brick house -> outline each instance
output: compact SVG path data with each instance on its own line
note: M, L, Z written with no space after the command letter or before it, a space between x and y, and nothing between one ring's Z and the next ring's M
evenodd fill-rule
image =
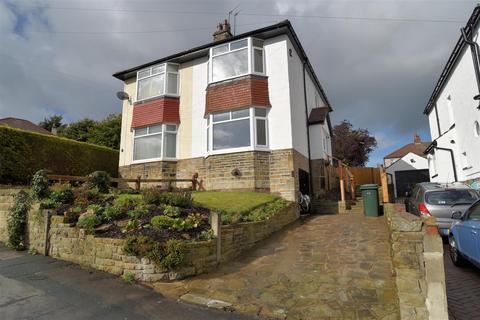
M204 188L208 190L234 190L268 192L280 195L289 200L295 200L299 191L306 193L313 189L314 196L320 195L325 187L325 166L329 164L331 153L331 127L329 114L332 110L325 94L289 20L239 35L232 36L228 22L219 24L213 42L113 74L124 83L122 127L119 172L122 177L169 178L189 178L197 172Z

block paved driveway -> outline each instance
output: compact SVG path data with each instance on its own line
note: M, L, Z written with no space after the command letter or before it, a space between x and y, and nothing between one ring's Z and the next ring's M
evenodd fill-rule
M174 320L253 319L250 317L213 310L209 310L198 307L177 302L161 296L150 289L139 285L129 285L117 277L102 272L85 270L75 265L43 256L31 256L25 253L20 253L0 247L0 320L35 319L61 320L80 319L157 319Z
M469 264L461 268L454 266L448 254L448 246L444 245L444 262L446 278L446 283L449 315L451 320L465 320L480 319L480 270Z
M396 293L389 250L387 227L384 217L374 218L366 218L359 214L342 215L315 216L299 222L276 234L246 254L221 267L215 272L175 283L155 285L156 290L169 295L178 297L187 293L206 298L217 299L232 303L236 310L268 317L295 319L399 319L398 300Z

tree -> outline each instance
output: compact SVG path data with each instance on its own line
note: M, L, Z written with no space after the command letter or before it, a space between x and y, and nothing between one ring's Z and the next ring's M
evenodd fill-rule
M97 122L93 129L91 131L90 137L88 141L91 143L109 147L115 149L119 149L121 132L122 118L122 114L109 114L104 120Z
M358 166L365 166L369 159L369 154L377 147L377 142L374 136L371 136L367 129L354 129L351 123L344 119L340 124L336 125L333 129L332 149L334 157L338 158L348 165L353 167Z
M47 118L48 117L43 118L45 119L39 123L39 126L51 132L54 127L61 130L62 129L66 126L63 123L62 125L63 117L64 116L58 115L54 115Z
M94 120L88 118L84 118L84 119L74 122L70 124L65 128L59 132L59 135L74 140L83 142L87 142L91 139L92 131L97 124Z

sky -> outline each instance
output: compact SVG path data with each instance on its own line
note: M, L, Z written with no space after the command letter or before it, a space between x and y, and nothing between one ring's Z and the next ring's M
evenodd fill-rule
M236 34L279 22L288 18L292 23L334 110L331 116L334 125L345 119L356 127L368 129L377 139L378 147L371 155L369 165L375 166L382 162L383 156L413 140L415 132L425 140L430 139L427 117L422 113L438 78L476 2L459 0L221 0L0 0L0 118L11 116L38 122L48 115L61 114L67 123L86 117L100 119L109 114L121 112L121 103L114 94L122 88L122 82L110 76L115 72L210 42L217 23L228 17L227 12L235 8L240 11L236 20Z

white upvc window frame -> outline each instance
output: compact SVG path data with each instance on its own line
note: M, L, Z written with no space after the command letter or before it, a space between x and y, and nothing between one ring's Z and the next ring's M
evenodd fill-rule
M137 71L136 83L136 87L135 102L139 102L153 99L158 98L163 96L180 97L180 85L179 64L175 63L167 62L169 63L164 63L151 66ZM139 91L138 89L139 81L150 78L160 75L160 74L164 74L163 93L161 94L148 97L140 99L138 97ZM176 89L176 93L167 92L168 88L168 74L176 74L177 78ZM159 67L163 67L165 71L153 74L152 73L152 69ZM149 71L150 75L140 78L140 74L145 71ZM176 66L177 71L169 71L168 68L169 65Z
M133 135L132 163L136 164L139 163L143 163L159 161L176 161L178 157L169 157L165 156L165 134L175 134L175 145L176 153L178 153L178 124L172 123L158 123L132 129ZM162 135L161 142L161 157L143 159L135 160L135 139L145 137L151 136L156 135ZM161 132L150 133L150 127L156 126L161 124L162 128ZM143 129L147 127L147 133L142 135L135 136L135 130ZM175 131L167 130L167 126L175 126Z
M264 40L256 38L248 37L219 45L214 47L210 48L208 64L208 84L213 83L220 82L244 76L251 74L256 75L265 76L266 74L265 51L263 42ZM245 50L245 47L240 48L231 50L231 44L233 44L247 39L247 72L242 74L236 75L230 77L214 80L213 79L213 58L239 51ZM262 60L263 72L256 72L254 69L254 54L255 50L262 50ZM228 46L228 50L224 52L216 54L212 53L215 49L223 46ZM262 47L254 45L253 40L262 41Z
M270 151L269 146L269 125L268 118L269 108L259 107L255 107L250 107L243 108L207 114L207 154L210 155L222 154L257 150L262 151ZM249 118L249 126L250 142L249 146L213 150L213 128L215 124L244 120ZM257 131L256 120L258 119L265 120L266 145L257 145ZM232 112L249 109L249 116L240 118L232 119ZM217 121L213 122L213 115L223 113L230 113L230 118L227 120ZM255 116L255 109L263 109L267 112L265 116Z

